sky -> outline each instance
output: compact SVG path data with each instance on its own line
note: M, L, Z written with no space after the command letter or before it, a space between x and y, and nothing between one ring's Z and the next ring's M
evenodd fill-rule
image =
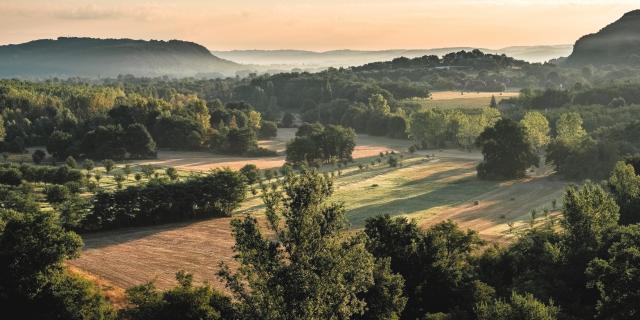
M418 49L463 46L497 49L508 46L532 45L572 44L582 35L594 32L622 16L625 12L640 8L640 0L383 0L92 0L0 0L0 44L15 44L37 39L74 36L109 38L157 39L164 40L177 39L197 42L212 50L255 49L295 49L321 51L340 49L372 50L391 49Z

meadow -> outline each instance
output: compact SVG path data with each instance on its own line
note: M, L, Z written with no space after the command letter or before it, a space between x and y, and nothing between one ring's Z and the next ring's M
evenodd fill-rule
M566 183L552 178L548 168L542 168L531 173L530 178L502 183L476 179L475 166L482 158L481 153L452 150L423 151L412 154L405 151L409 141L360 135L358 139L358 149L361 153L346 167L326 165L320 170L335 177L333 200L345 203L349 222L354 230L363 228L367 218L385 214L413 219L425 227L447 219L457 222L461 227L475 229L483 239L498 242L507 242L532 224L555 218L554 200L559 201ZM210 282L214 287L225 290L215 275L221 260L235 267L232 248L234 243L229 224L232 218L217 218L207 220L148 227L131 228L83 235L85 247L80 258L67 262L72 268L96 278L106 291L113 295L125 288L152 280L162 289L175 285L174 273L178 270L192 272L197 282ZM256 194L250 194L234 217L252 214L264 222L260 188L255 185ZM230 161L219 161L212 155L201 160L188 160L204 164L199 167L185 164L177 165L181 177L199 173L198 168L210 168L229 165ZM100 184L106 188L115 188L115 182L106 174ZM256 159L239 159L232 162L239 164L252 163L265 167L269 162L252 162ZM387 162L392 155L400 160L399 166L391 167ZM539 213L536 221L531 220L532 209ZM277 177L265 182L271 185ZM158 168L156 172L161 175L164 169ZM136 183L129 178L126 183ZM160 159L155 165L163 165Z

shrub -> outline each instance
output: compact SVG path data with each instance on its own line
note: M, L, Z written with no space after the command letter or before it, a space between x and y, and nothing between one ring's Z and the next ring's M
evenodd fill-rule
M68 199L70 195L70 192L68 188L62 185L57 185L53 184L55 185L50 185L45 188L45 192L47 201L50 203L60 203Z

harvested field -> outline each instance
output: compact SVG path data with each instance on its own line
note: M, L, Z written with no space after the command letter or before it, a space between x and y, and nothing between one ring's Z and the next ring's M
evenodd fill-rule
M403 101L421 104L424 107L430 107L448 109L472 109L486 107L490 106L491 97L495 96L497 102L499 102L503 99L518 96L519 92L465 92L462 94L458 91L446 91L442 92L432 92L431 97L429 98L412 98Z
M377 163L378 157L362 158L356 162L367 167L361 170L355 165L341 171L342 175L336 178L334 200L346 202L347 216L354 229L362 228L367 218L382 214L410 217L425 227L447 219L455 221L463 227L477 230L482 238L494 241L506 241L514 235L509 231L527 228L530 220L529 215L532 209L536 209L541 222L544 208L551 209L552 199L560 200L566 183L550 178L548 169L534 172L530 178L505 183L478 180L475 176L475 166L481 158L480 154L453 150L444 150L404 156L401 167L391 169L386 163L386 157ZM86 235L84 239L86 246L81 257L68 263L72 266L122 288L154 280L160 288L166 288L175 284L174 275L176 271L183 270L193 273L197 282L207 281L217 288L224 289L215 275L222 260L234 267L232 248L234 244L229 225L230 217L209 220L160 226L129 229ZM262 216L262 205L259 197L253 196L247 199L237 214L251 213ZM391 144L376 147L374 138L366 137L358 142L377 148L398 148L404 146ZM325 171L337 172L335 168L325 168Z
M239 169L243 166L249 163L255 164L258 168L263 169L281 167L285 162L284 152L286 148L286 143L295 137L295 133L296 129L288 128L284 128L278 129L278 136L272 140L263 140L259 142L260 146L272 150L277 151L280 155L272 157L244 157L214 154L207 152L173 151L159 151L157 159L133 162L132 164L149 164L164 167L174 167L180 170L191 171L206 171L217 168L226 167L233 169ZM406 150L410 144L409 141L394 139L376 137L372 137L367 135L358 135L357 140L357 145L352 155L356 159L374 156L382 152L393 150Z

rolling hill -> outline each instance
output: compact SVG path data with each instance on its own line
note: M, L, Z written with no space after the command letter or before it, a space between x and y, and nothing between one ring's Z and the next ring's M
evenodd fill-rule
M623 17L602 29L596 33L584 36L575 43L573 53L568 57L567 62L570 65L584 65L588 64L599 65L611 64L616 65L623 65L627 64L640 65L640 10L635 10L625 14Z
M73 38L59 38L54 40L37 40L21 44L0 46L0 77L46 78L53 77L85 77L89 78L110 77L127 74L138 76L207 76L211 77L232 75L243 66L214 56L204 47L195 43L175 40L170 41L118 39Z
M400 57L414 58L426 55L436 55L441 56L448 53L463 51L471 51L476 48L468 47L450 47L446 48L420 49L406 49L371 51L347 50L337 50L321 52L298 50L245 50L223 51L213 51L214 55L240 63L287 68L296 68L309 69L316 68L357 66L378 61L388 61ZM568 55L571 51L571 45L551 45L549 46L520 46L508 47L496 50L480 48L481 51L486 53L501 54L530 62L542 62Z

